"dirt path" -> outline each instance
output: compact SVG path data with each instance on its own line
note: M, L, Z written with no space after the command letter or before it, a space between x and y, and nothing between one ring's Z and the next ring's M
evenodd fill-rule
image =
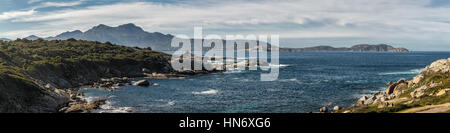
M421 107L413 108L398 112L401 113L435 113L446 112L450 111L450 103L444 103L446 104L434 105L430 105Z

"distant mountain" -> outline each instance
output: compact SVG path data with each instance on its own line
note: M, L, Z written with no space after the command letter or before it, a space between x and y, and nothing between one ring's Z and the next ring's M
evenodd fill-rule
M358 44L360 45L355 45L349 48L343 47L337 48L329 46L321 46L302 48L280 48L279 50L282 52L334 52L332 51L339 52L339 51L346 52L408 52L409 50L405 48L395 48L392 46L385 44L372 45L366 44Z
M100 24L85 32L82 32L78 30L70 32L65 32L54 37L49 37L45 40L65 40L71 38L82 40L96 41L103 42L109 42L121 45L132 46L146 47L150 47L154 50L162 51L165 50L171 50L170 44L173 36L169 34L166 35L158 32L150 33L145 31L140 27L139 27L134 24L130 23L131 24L127 24L121 25L117 27L111 27L106 25Z
M5 38L0 38L0 40L7 41L11 41L11 39Z
M29 35L31 36L25 37L25 39L30 40L36 40L40 38L40 37L33 35Z
M70 38L73 38L82 34L84 33L79 30L74 30L76 31L71 31L71 32L69 31L62 33L54 37L49 37L45 39L47 40L66 40Z

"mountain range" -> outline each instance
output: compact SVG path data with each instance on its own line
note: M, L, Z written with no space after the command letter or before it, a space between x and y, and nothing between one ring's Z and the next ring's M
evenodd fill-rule
M83 40L105 42L110 42L116 44L128 46L149 47L154 50L159 51L172 51L177 49L170 46L172 40L174 36L169 34L164 34L157 32L152 33L145 31L141 28L132 23L128 23L130 24L125 24L114 27L109 26L101 24L90 29L84 32L80 31L81 30L68 31L52 37L42 38L45 40L66 40L72 38L79 40ZM338 51L373 52L406 52L409 50L405 48L395 48L389 45L385 44L372 45L364 44L359 44L361 45L356 45L349 48L343 47L337 48L330 46L320 46L304 48L278 48L282 52L317 52ZM35 40L41 38L32 34L31 36L26 37L26 39L31 40ZM204 50L208 50L208 48L204 48ZM5 38L3 40L10 40ZM190 40L193 42L193 39Z
M175 36L168 34L164 34L157 32L152 33L144 31L141 27L136 26L135 24L130 23L128 24L120 25L116 27L106 26L108 25L101 24L90 29L84 32L78 30L72 31L68 31L52 37L42 38L45 40L66 40L72 38L79 40L83 40L105 42L110 42L116 44L128 46L150 47L154 50L161 51L167 50L171 50L170 44L172 39ZM35 40L41 38L34 35L29 36L25 39L31 40Z

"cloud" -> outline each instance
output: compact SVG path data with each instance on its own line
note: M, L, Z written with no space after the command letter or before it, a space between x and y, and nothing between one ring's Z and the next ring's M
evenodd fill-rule
M26 3L30 4L37 3L37 2L41 2L43 0L30 0Z
M450 14L450 8L441 7L437 8L430 7L431 0L306 0L296 1L292 0L278 1L263 0L258 2L241 0L223 1L214 1L204 0L177 3L133 2L125 2L106 5L99 5L73 9L72 8L55 11L40 12L18 17L7 17L18 23L40 23L40 26L35 27L49 32L35 33L44 36L49 36L57 33L49 31L56 31L77 29L86 30L93 26L100 24L105 24L114 26L126 23L135 23L148 31L156 31L168 33L191 33L194 26L203 26L206 33L223 34L257 34L264 33L279 34L283 38L310 38L333 37L359 37L382 38L388 40L404 39L429 40L441 40L445 43L450 43L450 39L445 39L445 36L450 36ZM41 3L42 7L49 6L73 6L81 4L85 1L76 1L69 3L51 3L47 2Z
M54 7L69 7L78 5L82 4L85 0L78 0L80 1L66 2L44 2L40 4L37 6L35 6L30 9L21 10L4 12L1 14L0 15L0 21L4 20L15 19L20 19L25 17L34 15L38 13L37 9L41 8ZM40 2L43 0L32 0L28 1L29 4L34 3Z
M37 12L34 10L30 10L26 11L18 11L4 12L1 14L0 15L0 21L3 20L13 19L16 18L20 17L29 16L34 14Z
M68 7L80 5L84 3L84 0L78 0L80 1L66 2L44 2L39 5L33 8L39 8L54 7Z

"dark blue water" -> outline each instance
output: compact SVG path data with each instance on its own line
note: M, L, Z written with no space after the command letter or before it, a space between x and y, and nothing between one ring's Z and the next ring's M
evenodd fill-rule
M409 79L418 74L419 70L436 60L450 57L450 52L421 52L399 53L356 53L344 52L320 53L313 52L309 53L280 53L280 64L288 65L280 68L279 80L267 82L260 81L260 71L240 71L217 73L199 76L194 76L182 79L150 79L149 81L159 85L147 87L126 86L113 92L96 89L83 90L88 97L106 97L109 101L109 107L102 111L122 110L126 107L135 112L146 112L183 113L187 112L204 113L215 113L254 112L265 113L286 112L290 113L316 111L323 106L348 106L355 103L356 99L364 95L369 95L385 89L387 81L396 81L401 78Z

